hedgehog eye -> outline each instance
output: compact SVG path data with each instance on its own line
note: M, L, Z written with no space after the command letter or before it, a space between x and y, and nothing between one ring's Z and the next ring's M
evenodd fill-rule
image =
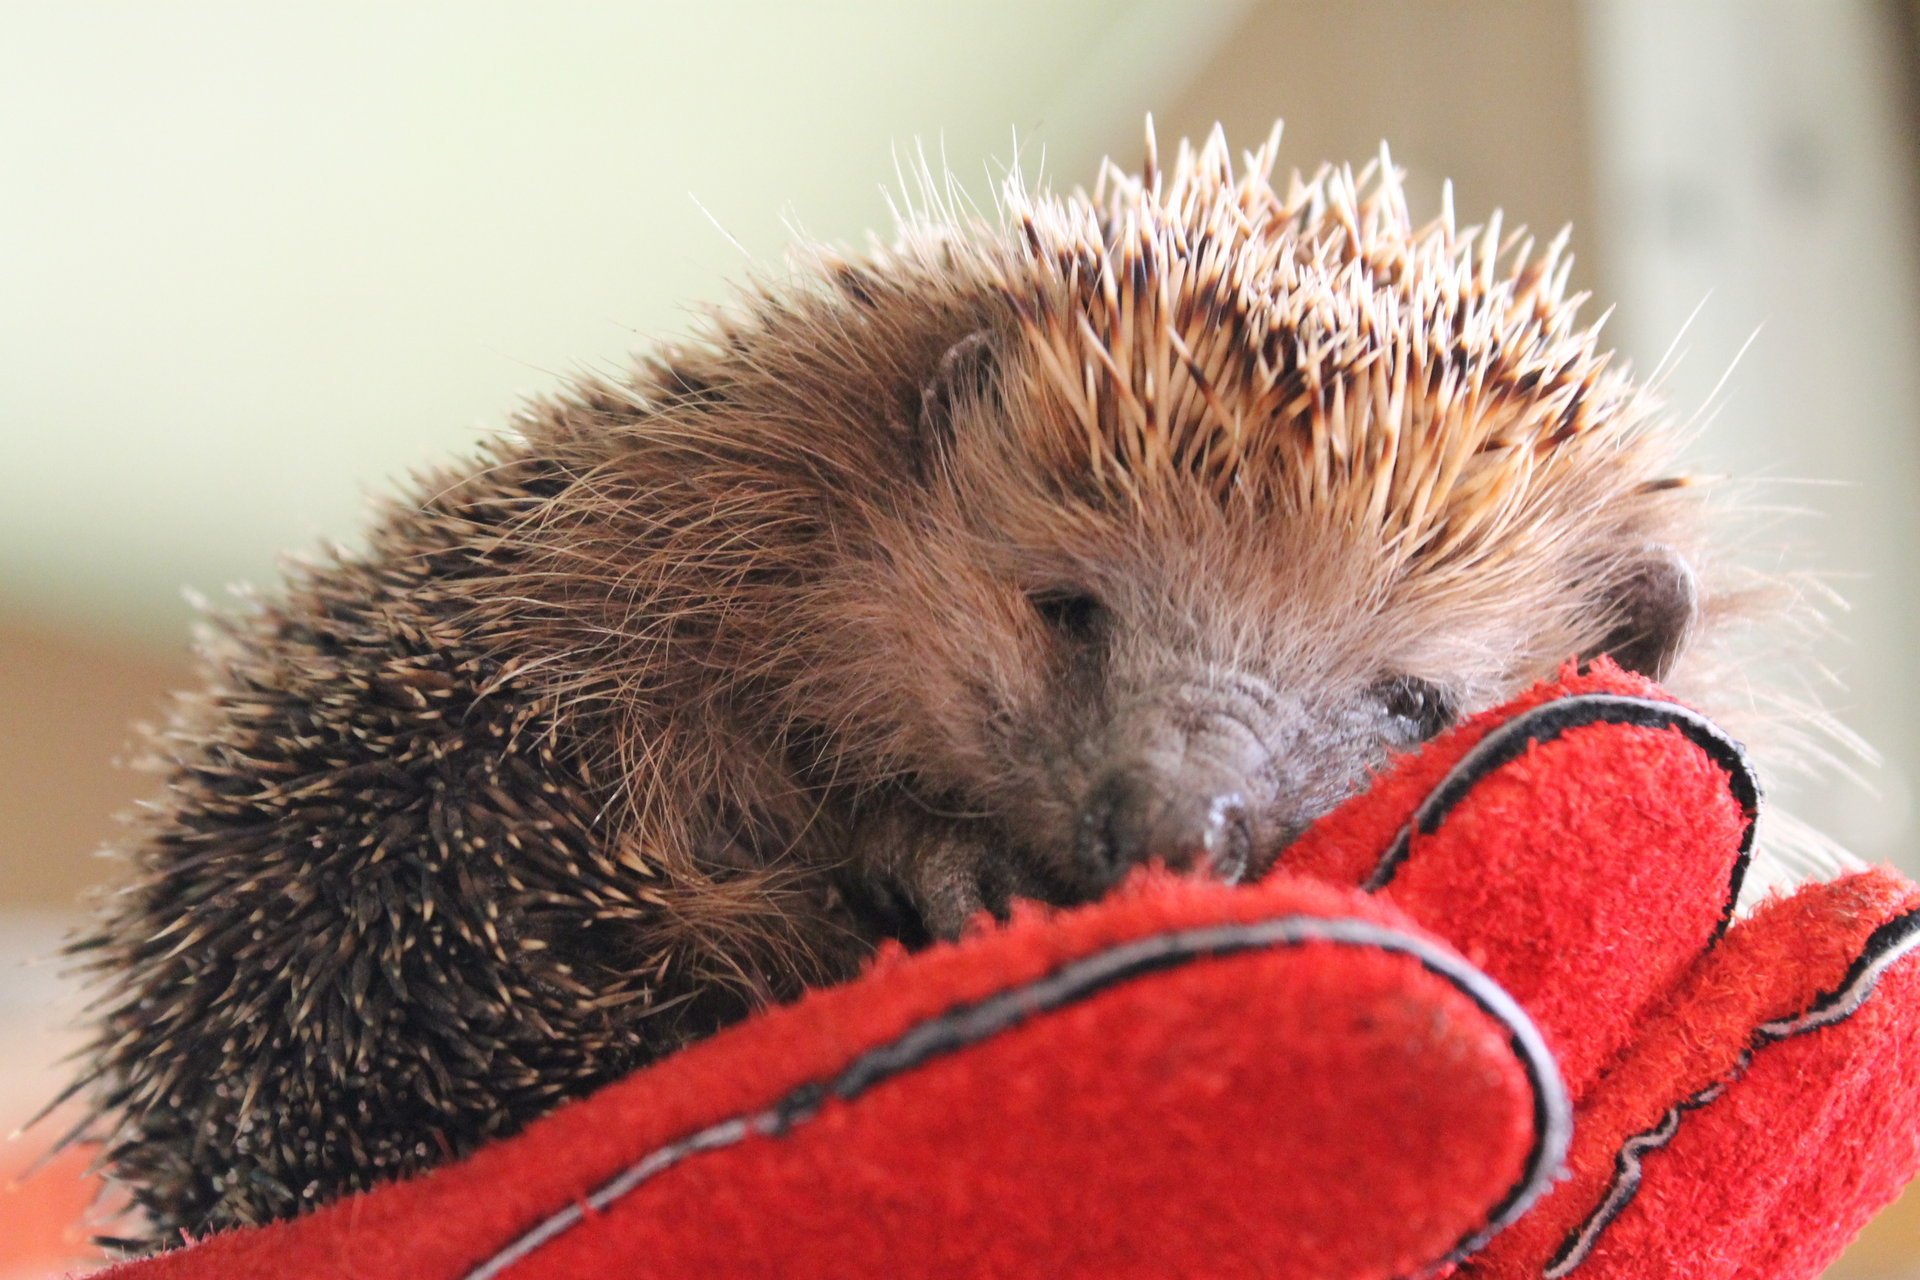
M1067 590L1049 590L1030 593L1028 598L1039 617L1054 632L1075 642L1086 642L1095 637L1103 624L1107 612L1099 600L1089 594Z
M1435 736L1451 724L1455 716L1455 709L1447 692L1431 682L1408 675L1388 680L1377 686L1375 692L1388 716L1404 727L1404 736L1411 742L1423 742Z

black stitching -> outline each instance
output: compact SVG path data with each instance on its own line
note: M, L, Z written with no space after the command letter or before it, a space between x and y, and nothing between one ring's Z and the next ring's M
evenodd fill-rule
M850 1102L891 1077L1020 1025L1034 1015L1065 1007L1123 983L1201 960L1314 942L1372 948L1405 955L1447 982L1507 1029L1533 1096L1534 1139L1520 1176L1480 1225L1469 1232L1435 1266L1455 1261L1480 1248L1544 1192L1563 1161L1571 1134L1571 1108L1550 1050L1522 1008L1486 974L1434 944L1365 920L1287 915L1248 923L1215 925L1147 937L1082 958L1038 979L929 1018L887 1043L864 1052L828 1080L803 1083L763 1110L721 1121L649 1153L583 1198L549 1215L468 1272L464 1280L490 1280L582 1221L691 1155L736 1144L754 1134L781 1135L813 1118L826 1094Z
M1742 745L1707 718L1675 703L1621 695L1587 694L1561 698L1529 710L1495 728L1468 750L1417 808L1389 846L1361 888L1372 893L1390 884L1409 854L1412 834L1431 836L1477 784L1536 745L1554 741L1571 730L1596 724L1679 730L1729 775L1729 788L1746 821L1720 921L1710 941L1717 941L1731 923L1751 857L1761 796L1758 780Z
M1677 1134L1683 1115L1709 1105L1746 1072L1756 1054L1767 1047L1845 1020L1859 1010L1872 995L1885 971L1920 946L1920 912L1919 908L1892 919L1874 930L1840 982L1800 1013L1760 1024L1725 1076L1674 1105L1653 1128L1628 1137L1616 1155L1613 1181L1593 1212L1569 1231L1543 1271L1544 1280L1562 1280L1583 1264L1602 1234L1636 1197L1643 1175L1641 1155L1663 1148Z

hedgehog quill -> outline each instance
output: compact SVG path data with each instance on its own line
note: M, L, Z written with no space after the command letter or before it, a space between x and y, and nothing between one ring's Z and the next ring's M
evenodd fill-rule
M180 698L150 742L162 790L126 840L132 875L80 945L101 995L83 1079L106 1166L145 1213L149 1244L294 1215L357 1188L444 1162L766 1005L850 975L883 942L926 945L1017 899L1082 903L1148 860L1228 879L1259 876L1288 841L1400 751L1575 658L1602 655L1659 678L1688 656L1715 606L1703 575L1700 499L1672 477L1675 433L1576 316L1564 248L1411 219L1392 165L1273 182L1278 130L1237 168L1221 135L1133 175L1109 166L1091 195L1008 190L997 218L910 208L893 242L858 256L809 250L794 280L757 289L694 341L644 356L627 377L582 379L520 413L515 434L387 505L364 550L292 569L282 588L215 622L202 644L204 684Z

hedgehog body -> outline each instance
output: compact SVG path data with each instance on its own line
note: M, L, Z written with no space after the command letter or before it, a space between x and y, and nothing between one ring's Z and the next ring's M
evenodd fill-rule
M1081 902L1148 857L1256 876L1283 844L1397 751L1578 656L1605 652L1656 675L1685 653L1700 613L1696 499L1666 479L1674 441L1637 387L1576 321L1563 255L1409 218L1392 169L1272 184L1277 135L1236 171L1219 136L1166 171L1107 172L1093 195L1009 194L998 220L910 210L896 242L856 257L813 251L794 282L756 290L698 340L527 408L510 439L387 507L365 550L292 570L283 590L216 624L204 643L205 686L181 698L152 742L164 789L128 839L135 873L84 944L104 991L87 1079L108 1166L150 1217L153 1241L289 1216L353 1189L445 1161L764 1005L851 974L881 941L941 938L1015 897Z

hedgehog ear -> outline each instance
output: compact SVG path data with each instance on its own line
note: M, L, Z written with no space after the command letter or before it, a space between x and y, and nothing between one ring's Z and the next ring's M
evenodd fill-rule
M1582 656L1585 661L1604 654L1623 668L1657 681L1665 678L1690 640L1700 614L1699 587L1695 571L1675 549L1663 544L1650 544L1608 584L1603 602L1615 623L1602 641Z
M917 469L923 478L930 474L934 459L952 443L955 418L964 408L981 404L995 391L998 359L991 333L983 329L964 337L947 349L921 391L919 419L912 446Z

